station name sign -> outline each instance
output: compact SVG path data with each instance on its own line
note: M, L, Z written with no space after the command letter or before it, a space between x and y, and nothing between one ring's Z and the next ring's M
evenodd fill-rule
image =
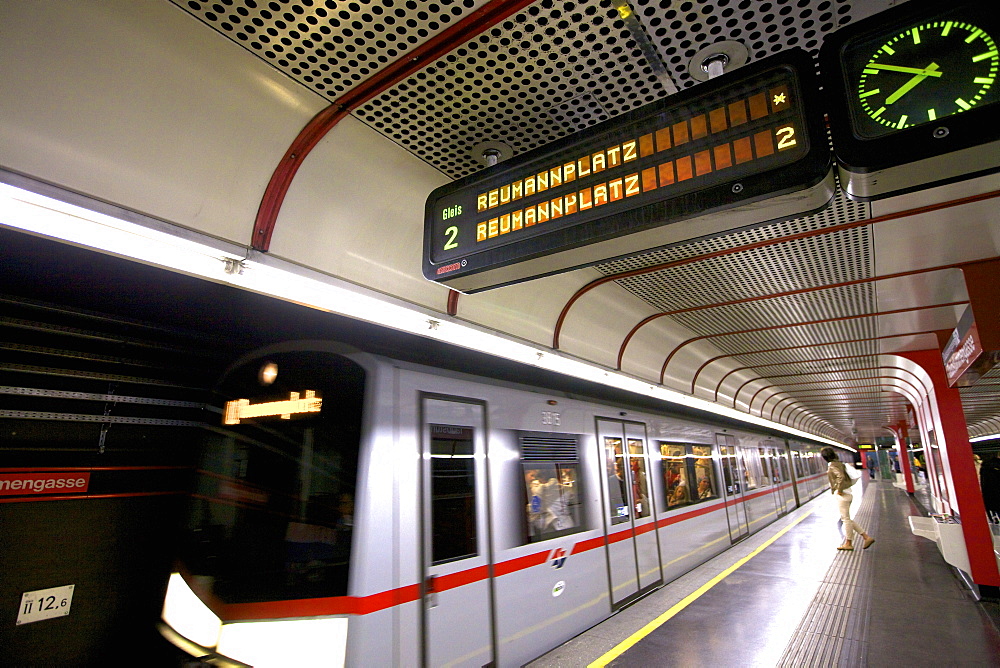
M90 481L90 472L20 472L0 474L0 496L66 493L87 493Z
M806 213L828 204L833 192L830 158L821 118L816 116L813 65L804 52L792 50L700 85L692 90L643 107L435 190L425 204L424 276L461 291L474 292L576 268L702 236ZM664 228L683 219L692 224Z
M948 381L950 387L966 387L974 384L1000 362L1000 352L984 350L971 307L967 307L958 323L942 353L942 357Z

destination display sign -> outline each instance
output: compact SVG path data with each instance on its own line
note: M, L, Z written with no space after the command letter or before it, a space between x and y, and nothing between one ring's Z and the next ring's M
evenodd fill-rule
M813 65L804 52L794 50L699 85L692 90L649 105L435 190L428 199L425 212L424 277L470 293L558 272L694 238L785 217L793 217L824 206L834 194L829 151L814 99ZM694 218L698 223L664 233L658 228Z

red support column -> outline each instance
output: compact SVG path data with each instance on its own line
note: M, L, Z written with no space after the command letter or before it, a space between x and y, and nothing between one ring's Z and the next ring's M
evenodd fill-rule
M968 438L967 426L958 390L949 387L940 350L924 350L896 353L920 365L929 375L933 383L933 391L941 424L941 432L938 438L946 477L950 478L952 491L952 506L960 517L973 580L977 584L995 587L1000 586L1000 574L994 552L992 536L987 521L984 502L978 484L971 445Z

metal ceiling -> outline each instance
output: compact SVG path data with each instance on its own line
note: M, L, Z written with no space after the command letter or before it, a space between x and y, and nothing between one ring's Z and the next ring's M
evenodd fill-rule
M871 207L839 196L820 214L691 242L597 266L603 275L691 333L690 340L665 346L662 381L690 393L839 440L869 440L890 435L883 427L905 420L905 403L886 378L904 375L878 355L901 349L918 332L953 328L965 302L934 300L935 289L903 308L879 308L874 235ZM351 110L354 117L454 179L484 167L472 148L485 141L504 142L517 155L698 83L690 74L691 59L706 46L728 39L746 46L750 62L794 46L816 54L826 34L896 4L895 0L722 0L691 2L670 0L584 0L579 2L539 0L507 16L473 37L450 43L422 68ZM516 5L502 0L359 0L355 1L171 0L174 4L308 88L333 102L488 6ZM995 371L961 392L971 435L1000 432L1000 372ZM708 361L678 383L670 364L692 349ZM738 367L719 378L710 365L723 357ZM907 316L910 323L929 323L926 330L900 329L892 318ZM619 367L628 369L628 338L619 352ZM947 271L939 271L930 280L954 280ZM645 322L638 322L630 335L641 335ZM559 346L557 324L552 346Z

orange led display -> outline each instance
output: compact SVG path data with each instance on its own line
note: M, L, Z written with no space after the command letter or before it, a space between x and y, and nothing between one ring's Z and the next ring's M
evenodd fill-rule
M730 121L731 126L737 126L746 123L748 119L747 116L746 103L745 99L729 104L728 108Z
M695 169L695 174L698 176L703 176L710 173L712 169L711 151L707 150L698 152L694 155Z
M774 151L772 136L771 131L764 131L755 134L753 138L756 157L759 158L765 157L771 155Z
M655 134L656 142L656 151L663 151L671 148L670 133L669 128L665 128L658 129Z
M709 120L712 133L720 133L728 128L725 107L712 110L709 114Z
M725 145L716 146L713 150L715 164L717 169L723 169L733 166L732 154L729 143Z
M698 115L691 118L690 121L691 131L690 136L692 140L700 139L708 135L708 125L706 115Z
M818 139L807 141L797 65L762 65L699 91L693 89L629 112L552 144L552 148L538 149L437 189L428 200L425 230L425 277L445 281L482 270L478 258L509 258L522 252L536 258L551 242L537 244L531 240L551 239L575 247L617 234L633 225L657 225L669 218L682 219L703 210L718 210L749 194L732 185L811 156ZM649 212L631 217L629 211L648 208ZM757 183L754 196L767 191ZM714 194L700 197L711 188Z
M749 137L744 137L733 142L734 152L737 164L741 164L753 160L753 154L751 141Z
M639 143L640 149L640 157L646 157L653 154L655 151L653 138L653 134L651 133L642 136Z
M749 100L750 112L750 120L756 120L765 117L768 112L767 96L764 92L751 97Z
M672 126L672 132L673 142L676 147L689 141L689 134L687 121L682 121Z
M678 182L685 181L692 178L694 174L691 156L684 156L675 160L676 173Z

